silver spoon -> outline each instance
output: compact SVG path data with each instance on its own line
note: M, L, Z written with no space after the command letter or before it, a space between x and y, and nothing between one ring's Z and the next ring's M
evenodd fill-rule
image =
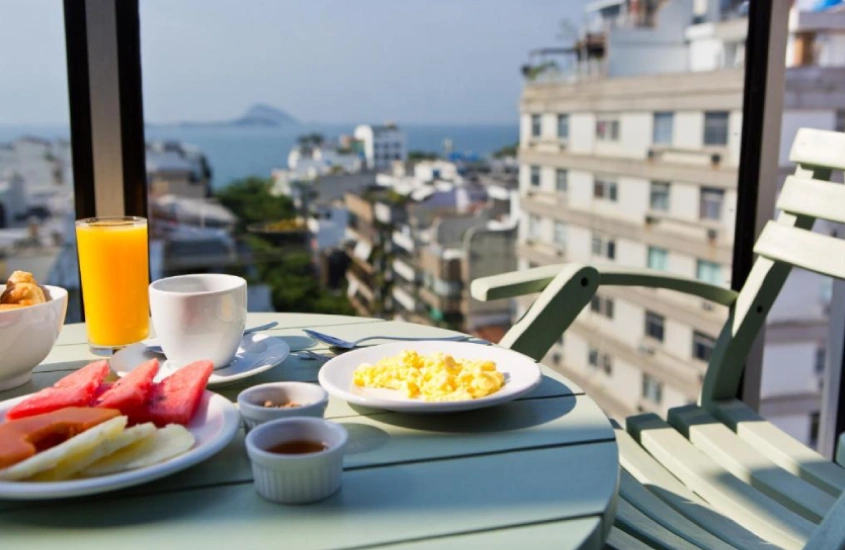
M267 330L274 327L279 323L274 321L266 324L254 327L249 328L244 330L243 334L246 335L264 330ZM145 350L149 352L161 355L165 355L164 351L162 350L161 346L155 345L148 345Z

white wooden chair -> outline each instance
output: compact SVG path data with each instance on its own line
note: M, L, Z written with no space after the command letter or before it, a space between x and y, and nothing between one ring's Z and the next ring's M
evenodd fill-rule
M620 496L615 523L607 543L611 548L807 548L812 549L845 548L845 470L788 436L735 398L748 352L793 265L845 280L845 241L810 231L817 218L845 224L845 186L829 182L832 170L845 170L845 134L802 128L794 141L790 157L798 167L786 181L777 204L780 214L766 226L756 244L757 259L740 293L688 278L642 269L593 267L575 264L544 267L474 280L471 295L482 301L541 292L538 298L499 343L540 360L602 285L637 286L673 289L727 306L730 312L712 353L698 404L672 409L665 420L652 413L628 417L625 429L616 427L621 459Z

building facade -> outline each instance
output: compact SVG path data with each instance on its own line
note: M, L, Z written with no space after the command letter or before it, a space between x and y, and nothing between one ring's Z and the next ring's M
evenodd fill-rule
M398 126L392 123L381 125L358 125L354 131L354 137L362 143L367 166L368 169L383 171L389 169L394 163L398 161L403 163L407 161L407 152L405 134Z
M643 18L622 9L607 11L610 4L634 9L635 2L601 2L591 15L605 21L589 37L590 55L579 55L566 72L538 75L529 71L520 106L519 190L522 214L517 249L520 269L569 261L655 269L729 287L730 283L740 147L744 71L742 65L746 20L706 8L696 12L694 3L677 0L664 2L647 26L637 26ZM714 343L727 314L725 309L700 299L663 290L603 287L545 359L581 386L608 412L619 419L642 410L665 414L668 409L696 400ZM824 347L822 331L827 326L824 281L815 275L798 273L802 283L787 285L783 300L770 317L762 394L762 413L800 439L810 443L820 404L818 350ZM786 156L798 126L834 129L843 101L844 74L828 51L825 66L795 66L788 69L781 160L784 176L790 169ZM672 51L658 64L644 52L668 37L676 44L678 28L663 33L661 25L681 25L683 64ZM788 303L796 288L818 304L797 317ZM822 92L810 83L826 78L840 82ZM636 36L641 54L622 45ZM799 358L809 372L789 370Z

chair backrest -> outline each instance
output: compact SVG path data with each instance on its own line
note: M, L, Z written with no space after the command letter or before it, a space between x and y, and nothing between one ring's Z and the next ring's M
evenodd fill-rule
M819 219L845 223L845 186L829 181L833 170L845 170L845 134L820 130L800 129L792 146L790 159L798 165L793 175L787 178L777 204L780 213L775 220L768 222L754 248L758 256L715 345L704 381L700 402L705 406L716 400L732 399L736 396L747 356L756 336L793 266L845 280L845 241L811 231L814 222Z

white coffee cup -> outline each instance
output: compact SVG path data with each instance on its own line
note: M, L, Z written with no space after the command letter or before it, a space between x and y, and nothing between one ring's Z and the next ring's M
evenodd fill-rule
M196 274L165 278L153 282L149 288L152 319L157 338L168 360L179 366L198 360L207 359L213 361L215 369L229 365L237 350L246 324L247 306L247 283L243 278L224 274Z

